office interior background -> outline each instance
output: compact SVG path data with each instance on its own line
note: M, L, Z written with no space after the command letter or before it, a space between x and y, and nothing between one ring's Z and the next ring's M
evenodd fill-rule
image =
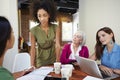
M120 0L79 0L78 19L78 24L76 29L84 31L86 34L86 44L88 47L90 52L90 56L93 52L94 53L95 39L96 33L99 28L106 26L110 27L114 31L115 35L116 42L120 44L120 36L119 38L120 32L119 34L120 28ZM19 32L19 28L18 7L18 1L16 0L0 0L0 16L6 16L9 20L13 28L15 36L15 44L13 48L6 53L9 53L5 56L4 61L5 64L2 65L6 66L11 72L12 68L13 62L15 54L19 53L18 48L18 42Z

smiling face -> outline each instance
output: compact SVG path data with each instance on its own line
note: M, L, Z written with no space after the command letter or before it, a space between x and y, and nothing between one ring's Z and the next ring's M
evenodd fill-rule
M46 13L48 12L43 9L39 9L37 13L37 16L42 26L46 26L44 25L48 24L50 16L48 15L50 14Z
M105 45L109 44L112 39L113 35L112 33L109 34L103 31L99 31L98 33L99 41L103 44L101 45Z

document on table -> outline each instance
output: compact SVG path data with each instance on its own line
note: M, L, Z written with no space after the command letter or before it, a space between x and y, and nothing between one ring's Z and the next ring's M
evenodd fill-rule
M44 79L49 73L53 71L53 67L42 67L38 69L37 69L26 75L19 78L16 79L18 80L44 80Z
M86 76L83 80L104 80L102 79L90 76Z

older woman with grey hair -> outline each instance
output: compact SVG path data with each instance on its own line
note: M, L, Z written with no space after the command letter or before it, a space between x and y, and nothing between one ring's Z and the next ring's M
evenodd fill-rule
M60 62L63 64L70 64L76 62L76 60L75 56L79 56L87 58L89 57L89 52L87 46L85 46L86 38L85 33L84 33L81 31L77 31L73 36L72 43L69 43L65 44L62 50L61 57L60 58Z

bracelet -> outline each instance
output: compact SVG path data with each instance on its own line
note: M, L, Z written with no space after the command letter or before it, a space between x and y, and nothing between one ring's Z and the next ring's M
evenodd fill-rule
M99 67L101 64L98 64Z

